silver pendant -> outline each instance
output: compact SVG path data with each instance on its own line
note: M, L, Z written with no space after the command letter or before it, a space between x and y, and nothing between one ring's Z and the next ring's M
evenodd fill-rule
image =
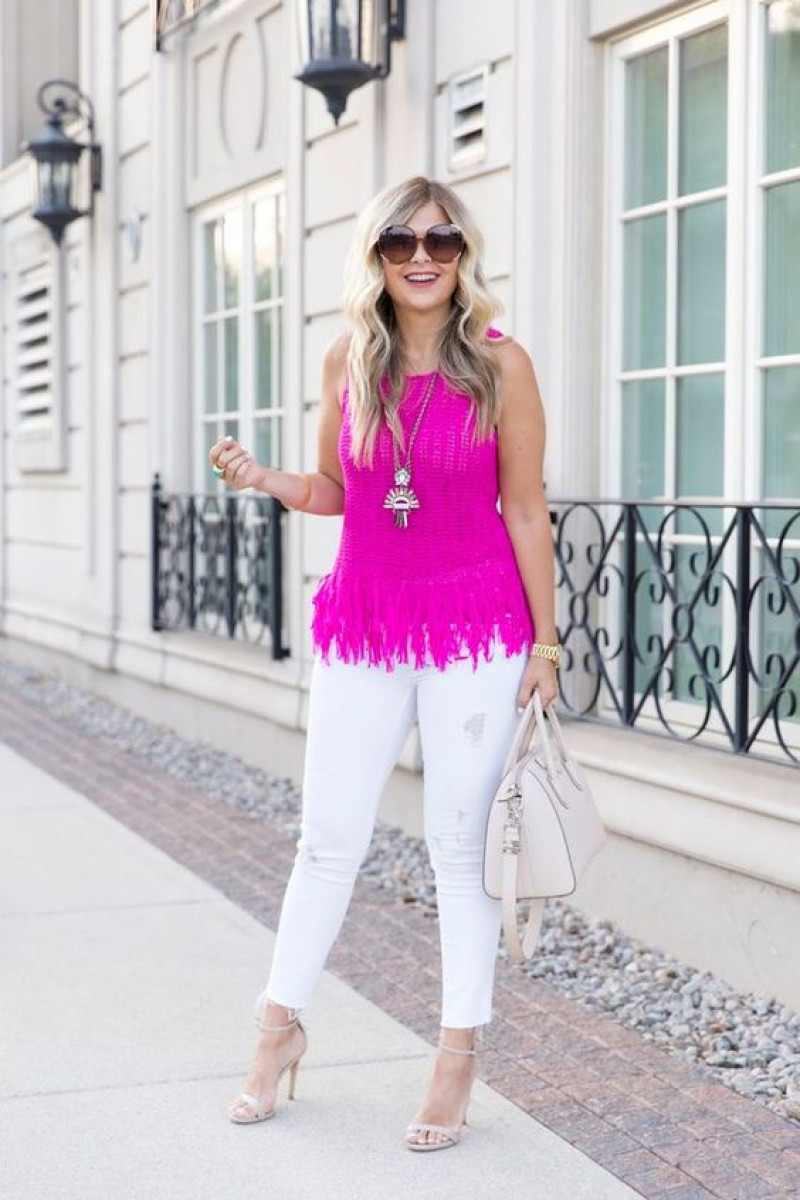
M410 471L405 467L399 466L395 472L395 486L390 489L386 496L383 507L394 510L396 527L407 528L409 510L419 508L419 501L414 491L409 487L410 481Z

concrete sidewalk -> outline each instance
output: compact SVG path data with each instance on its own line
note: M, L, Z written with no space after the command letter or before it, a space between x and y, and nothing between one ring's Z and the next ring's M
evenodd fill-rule
M429 1197L541 1196L551 1200L614 1200L639 1195L478 1079L474 1087L468 1126L459 1147L418 1155L403 1146L402 1135L421 1095L432 1052L428 1044L326 971L305 1013L310 1047L298 1074L296 1100L289 1103L283 1078L275 1119L253 1127L236 1127L226 1119L226 1103L240 1088L255 1040L251 1006L267 972L274 935L210 886L65 785L0 743L0 929L2 933L2 1022L0 1194L18 1197L145 1200L270 1197L282 1200Z

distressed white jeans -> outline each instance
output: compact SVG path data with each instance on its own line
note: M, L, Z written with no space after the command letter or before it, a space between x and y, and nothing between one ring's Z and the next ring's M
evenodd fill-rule
M441 1024L446 1027L474 1027L491 1021L494 974L501 922L501 901L488 897L482 887L483 846L487 815L518 720L515 700L529 652L509 655L501 643L494 642L491 660L462 658L438 669L429 659L421 668L401 663L391 669L366 662L346 663L332 650L328 665L317 652L312 669L302 792L301 831L291 874L284 894L268 982L255 1001L258 1016L269 1000L299 1013L307 1003L344 920L359 868L370 845L380 797L416 717L419 726L423 763L424 834L435 879L442 968Z

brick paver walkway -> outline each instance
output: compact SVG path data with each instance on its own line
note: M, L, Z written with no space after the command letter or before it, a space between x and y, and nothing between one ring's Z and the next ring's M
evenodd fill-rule
M697 1070L601 1014L593 1013L522 972L513 961L498 958L493 1022L485 1031L486 1052L480 1057L482 1079L650 1200L699 1200L702 1196L728 1200L800 1200L800 1128L757 1103L700 1076ZM295 839L274 832L262 815L241 813L192 789L104 737L90 737L0 687L0 740L86 797L218 889L274 930L295 851ZM416 904L405 904L364 875L359 877L343 929L325 966L395 1018L435 1044L437 1038L440 985L437 920Z

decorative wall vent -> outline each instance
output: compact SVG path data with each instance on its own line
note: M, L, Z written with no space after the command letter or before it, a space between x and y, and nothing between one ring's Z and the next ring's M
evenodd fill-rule
M63 336L64 310L62 285L63 255L49 255L19 264L15 272L13 285L15 361L15 437L19 470L62 470L65 465L64 429Z
M16 295L17 401L18 426L29 426L51 421L53 400L53 298L49 263L44 262L29 268L18 275Z
M486 115L485 111L488 77L488 64L453 77L450 81L450 146L449 167L455 170L486 157Z

